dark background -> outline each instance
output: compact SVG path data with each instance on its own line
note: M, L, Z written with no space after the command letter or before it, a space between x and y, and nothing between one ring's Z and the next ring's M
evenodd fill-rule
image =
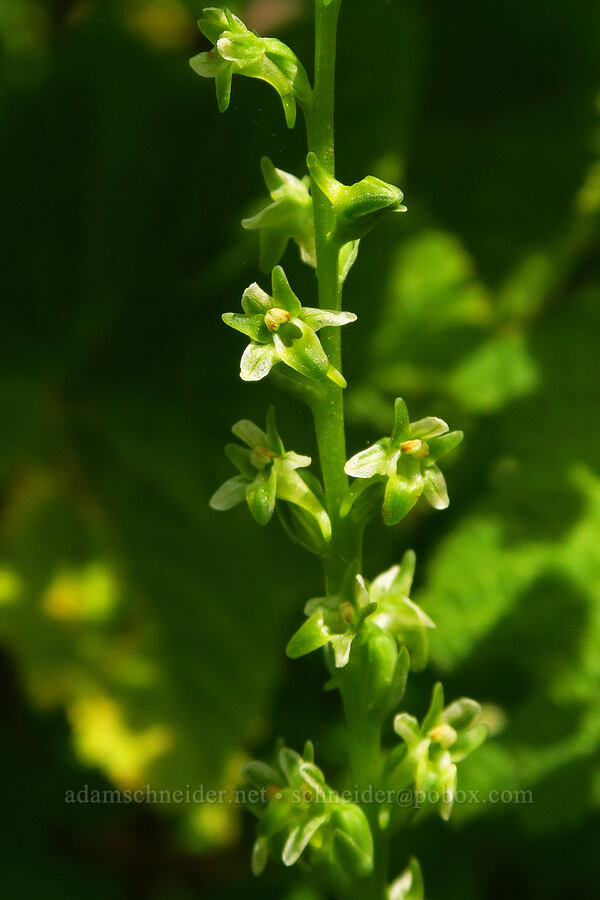
M221 326L219 314L237 308L242 290L257 277L256 238L237 224L263 196L258 161L262 153L296 174L303 173L303 125L287 133L278 98L266 85L235 79L230 113L218 116L212 84L193 76L186 59L204 46L194 24L201 4L180 1L0 0L2 261L2 326L0 330L0 573L2 838L0 878L10 898L117 898L270 897L315 900L315 894L272 866L259 882L248 874L252 823L235 805L65 804L67 790L146 786L171 790L235 785L245 754L267 754L279 732L298 749L309 735L332 782L344 759L336 698L323 694L320 655L291 664L282 653L306 599L322 591L318 568L285 541L276 526L256 528L244 507L224 516L208 510L208 496L231 472L222 451L231 423L244 416L262 422L273 387L243 385L237 375L243 340ZM403 186L409 211L366 238L347 286L345 306L359 315L359 324L345 330L349 444L352 453L389 430L393 398L402 393L414 415L441 414L467 438L446 467L452 502L449 512L435 515L423 505L397 530L375 523L368 536L368 576L372 577L413 545L419 555L415 596L437 623L429 670L411 682L406 706L422 715L433 680L441 675L450 698L466 693L482 701L495 737L460 769L460 789L531 790L534 802L458 805L449 826L434 820L401 835L394 852L395 873L413 852L421 858L430 900L590 897L597 890L600 787L600 419L598 415L600 310L600 10L596 0L454 0L344 0L341 22L337 124L339 178L350 183L371 172ZM313 25L300 0L231 4L253 26L283 37L309 64ZM314 453L307 415L284 395L276 397L281 430L290 448ZM312 276L290 248L284 262L293 284L309 306L314 295Z

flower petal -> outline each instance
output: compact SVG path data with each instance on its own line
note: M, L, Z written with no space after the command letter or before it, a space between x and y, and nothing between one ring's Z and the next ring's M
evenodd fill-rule
M277 479L274 466L271 466L270 472L259 472L253 482L247 485L246 492L246 499L251 512L256 522L260 525L266 525L272 517L275 507L276 497Z
M450 452L462 442L464 435L462 431L453 431L432 439L428 441L429 447L429 453L428 462L434 463Z
M312 461L311 457L298 454L293 451L287 451L284 456L284 460L286 468L294 469L310 467Z
M215 76L215 84L218 108L221 113L225 112L229 108L231 96L231 90L233 71L233 66L229 63L224 62L219 68Z
M394 427L392 433L392 443L395 445L402 440L409 426L409 422L410 422L408 410L405 401L401 398L397 398L395 402L394 417Z
M449 505L449 498L446 484L444 476L440 469L435 465L426 468L424 476L424 487L423 492L427 500L434 508L439 510L446 509Z
M277 498L295 504L311 514L316 520L325 541L329 541L331 537L331 522L327 513L320 502L296 471L287 469L278 462L276 462L278 474L277 487Z
M352 643L355 635L351 633L350 634L336 635L331 638L331 644L334 650L335 664L336 668L342 668L346 666L349 660Z
M257 447L268 447L268 439L267 434L250 420L244 419L239 421L232 426L232 433L246 443L249 447L253 449Z
M273 367L277 362L277 354L274 347L270 345L257 344L253 342L246 349L242 357L240 373L242 380L250 382L260 380L267 376Z
M354 456L346 463L345 468L346 474L358 478L369 478L377 474L385 474L387 470L387 465L390 454L389 439L382 439Z
M318 830L328 819L328 815L323 815L309 820L306 824L294 828L290 833L282 852L282 862L288 867L296 863L313 836Z
M244 312L249 315L260 315L264 316L272 306L271 297L255 282L248 287L244 292L241 303Z
M251 450L234 443L225 445L225 453L227 457L239 471L241 475L245 476L248 481L252 481L256 473L256 467L252 465L251 458Z
M254 843L252 852L251 869L253 875L258 876L263 872L267 864L269 855L268 844L267 838L263 836L259 836Z
M436 682L432 692L432 696L429 708L422 723L422 732L425 734L439 723L441 718L444 707L444 690L441 682Z
M297 316L301 313L302 307L300 302L293 291L285 274L284 269L280 266L276 266L272 273L273 305L286 310L293 316Z
M450 725L457 731L461 731L470 726L481 713L481 705L472 699L462 697L450 704L442 713L442 721Z
M422 738L421 731L417 719L407 713L401 713L395 717L393 725L394 731L408 744L414 744L419 742Z
M339 264L339 278L340 284L344 284L347 277L358 256L360 241L359 239L344 244L340 251Z
M209 502L210 507L215 510L222 511L226 511L236 506L245 500L246 496L246 489L248 485L248 479L241 474L230 479L226 482L214 493Z
M389 900L423 900L424 896L424 889L423 880L420 867L418 861L414 858L412 858L407 869L392 884L389 889Z
M316 332L324 327L339 327L357 321L357 316L353 313L349 312L324 309L310 308L304 307L302 313L302 318L304 322Z
M262 229L259 242L259 264L262 272L270 272L273 268L281 259L287 247L290 238L283 231L267 228Z
M301 331L301 336L295 339L288 348L277 332L273 336L274 345L279 359L291 368L303 375L314 380L322 380L326 375L329 368L329 361L316 334L301 319L295 318L291 322Z
M420 438L429 439L444 434L449 431L449 427L445 421L436 417L426 417L410 424L410 437L413 439Z
M295 633L287 644L286 651L287 656L292 659L296 659L308 654L327 644L331 639L332 635L330 630L325 623L324 618L323 610L316 610L302 625Z
M389 478L386 487L383 508L383 517L386 525L394 525L401 521L413 507L423 492L424 481L420 471L410 475L393 473Z
M270 339L270 334L265 324L263 315L247 315L232 313L223 313L222 318L223 322L230 327L244 334L253 340L262 343L267 343Z

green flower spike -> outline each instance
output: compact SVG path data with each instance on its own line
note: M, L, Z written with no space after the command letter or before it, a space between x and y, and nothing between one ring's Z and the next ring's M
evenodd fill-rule
M356 574L356 564L348 569L340 595L308 600L304 611L308 618L290 640L286 649L287 655L293 659L300 658L330 643L333 650L336 668L342 668L347 665L352 644L366 618L375 611L376 606L370 599L368 590L362 575Z
M291 238L298 246L302 260L311 267L316 267L316 256L312 199L309 192L310 179L306 176L301 180L275 167L267 157L263 157L261 164L263 176L273 202L254 216L243 220L241 225L248 230L260 230L260 266L263 271L270 272L283 255Z
M483 743L487 736L487 725L474 723L481 711L479 704L467 698L459 699L444 709L444 692L441 684L437 683L434 688L430 707L421 725L414 716L404 713L395 716L394 730L406 743L390 754L390 768L389 783L398 789L403 789L414 783L416 793L439 805L442 818L446 821L450 816L456 789L456 765Z
M463 440L463 433L459 431L450 432L447 424L439 418L429 417L411 423L405 402L399 397L395 404L395 424L391 437L383 438L350 459L345 466L346 473L358 479L369 479L364 485L353 484L341 511L342 515L347 515L359 494L372 483L386 482L383 509L384 522L388 525L395 525L404 518L422 494L435 509L445 509L450 504L444 475L435 463Z
M259 820L253 854L252 867L255 875L261 874L270 856L281 859L284 865L292 866L302 857L314 873L330 884L348 886L349 879L364 877L373 870L373 845L371 833L366 817L359 806L343 800L326 783L322 772L314 763L314 749L309 741L302 756L290 748L280 746L273 766L260 762L250 762L243 769L244 776L262 793L263 801L252 808Z
M192 69L202 77L215 78L219 111L227 111L230 102L232 77L235 73L267 82L275 89L281 98L288 127L292 128L296 120L296 101L307 107L311 100L311 88L304 68L292 50L279 40L260 37L246 28L243 22L228 9L206 8L198 22L201 32L215 45L212 50L198 54L189 61Z
M257 381L267 376L274 365L281 362L310 379L321 380L327 377L340 387L346 387L346 382L342 375L329 361L316 332L324 327L340 327L357 319L353 313L331 310L303 307L291 288L283 270L279 265L272 272L272 298L255 283L246 290L242 298L244 314L226 313L222 318L226 324L251 338L251 342L246 349L241 359L241 378L246 381Z
M310 152L307 158L307 163L312 179L331 204L336 216L336 227L333 237L343 244L361 238L371 230L382 216L391 212L405 212L406 208L402 203L404 194L400 189L373 176L369 176L351 186L343 185L323 169L315 153Z
M369 594L371 601L377 604L377 608L369 621L395 637L399 645L406 646L409 653L412 671L421 672L426 666L428 654L428 630L436 627L434 623L419 606L412 601L409 596L414 575L416 558L413 551L407 551L404 556L401 565L396 565L378 576L370 585Z
M250 421L244 419L233 426L232 433L247 444L248 449L236 444L227 445L225 449L228 457L241 473L223 484L210 499L210 506L215 510L226 511L246 500L256 523L266 525L273 516L277 499L296 505L307 512L316 520L325 541L331 540L331 523L326 511L297 470L311 465L311 458L285 450L276 428L274 407L270 407L267 418L267 433Z
M424 900L424 885L420 866L416 858L412 858L406 870L390 885L388 893L388 900Z

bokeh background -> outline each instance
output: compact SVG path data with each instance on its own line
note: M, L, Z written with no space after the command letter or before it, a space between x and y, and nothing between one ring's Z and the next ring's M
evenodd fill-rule
M303 124L287 133L278 99L267 86L236 79L230 114L218 116L212 84L193 76L186 59L205 46L194 25L201 3L172 0L0 0L3 297L0 336L0 639L1 761L4 834L0 847L0 878L10 898L274 898L317 900L319 896L273 866L259 882L248 874L252 821L233 804L65 804L67 790L151 787L159 789L233 788L246 755L267 753L278 733L297 748L310 735L331 781L344 762L336 698L323 693L320 655L290 664L282 652L305 600L321 591L319 568L284 540L276 524L259 530L243 507L226 516L210 512L206 500L230 471L222 452L231 423L244 416L262 421L273 387L242 385L237 375L242 339L223 331L218 314L237 307L242 290L256 278L256 236L242 232L238 221L261 203L260 155L299 175L303 171ZM402 393L414 415L441 414L468 436L446 468L453 505L442 515L420 506L401 529L373 526L368 537L370 577L413 546L419 555L415 596L437 623L429 670L411 682L406 705L421 715L434 679L443 677L449 698L465 693L482 700L495 737L461 768L461 789L531 790L533 803L460 805L448 826L434 820L401 835L393 856L399 872L412 852L422 858L430 900L590 897L597 889L600 812L600 99L600 8L596 0L496 0L345 0L341 25L337 132L339 176L348 183L371 172L403 186L409 210L366 239L347 286L345 307L358 313L360 324L345 330L349 441L352 452L389 430L393 398ZM256 0L231 4L253 27L282 36L310 63L312 18L302 0ZM299 452L314 452L307 414L282 394L276 400L282 433ZM284 262L293 283L308 303L315 286L291 247Z

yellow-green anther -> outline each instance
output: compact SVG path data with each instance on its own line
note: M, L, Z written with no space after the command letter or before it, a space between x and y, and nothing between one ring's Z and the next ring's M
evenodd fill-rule
M277 332L280 326L285 323L289 322L291 318L291 314L286 310L278 308L273 308L268 311L264 317L265 323L270 332Z
M273 459L273 453L268 449L261 447L255 447L250 454L250 461L253 467L260 470L264 469Z
M353 624L355 620L355 611L351 603L347 601L345 601L340 604L339 609L340 614L343 620L348 624Z
M458 736L457 733L453 727L446 723L441 723L430 730L428 735L431 740L441 745L445 750L452 746L456 741Z
M429 454L429 447L427 442L416 439L407 441L401 444L401 448L402 452L411 456L417 459L421 459L426 458Z

